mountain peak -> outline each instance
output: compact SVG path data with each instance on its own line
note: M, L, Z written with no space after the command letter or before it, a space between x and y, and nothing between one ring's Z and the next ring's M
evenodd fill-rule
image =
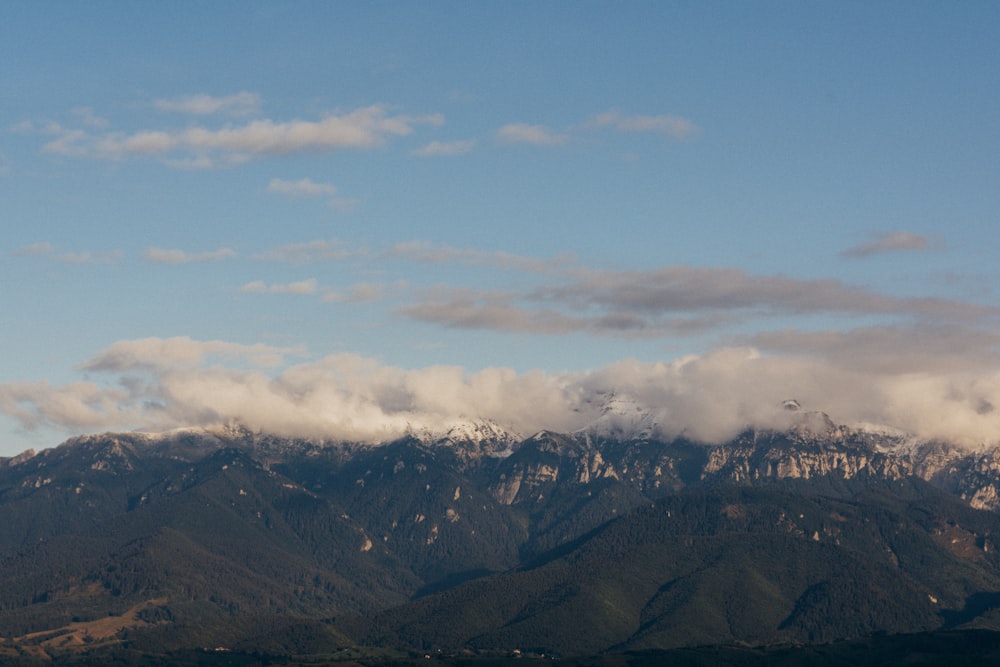
M577 434L624 440L642 440L654 437L658 429L658 425L651 411L631 395L612 392L599 392L592 403L599 404L599 416L591 423L576 431Z

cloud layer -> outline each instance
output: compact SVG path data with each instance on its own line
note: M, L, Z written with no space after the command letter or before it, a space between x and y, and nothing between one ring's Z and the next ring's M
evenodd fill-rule
M302 350L179 338L117 342L79 367L97 380L54 386L44 383L0 383L0 410L20 421L26 429L49 425L74 433L83 430L158 430L239 422L251 428L286 436L380 443L419 429L439 430L462 419L492 419L526 436L540 429L571 431L585 426L600 417L601 397L611 391L629 397L653 413L664 438L684 435L708 443L724 441L747 427L770 428L785 426L787 415L779 408L783 400L794 397L807 408L824 410L840 423L876 423L904 430L923 438L940 438L971 446L1000 441L1000 372L977 369L939 369L921 372L844 367L826 360L792 355L769 356L747 347L718 349L707 354L654 363L626 360L588 371L560 373L525 372L493 367L473 372L449 365L405 370L347 353L289 366L282 365Z
M653 363L627 360L584 371L516 373L506 367L470 370L450 365L403 369L350 353L311 360L303 349L171 337L119 341L78 366L82 379L59 386L44 382L0 383L0 410L26 429L57 428L69 434L98 430L159 430L236 422L281 435L372 442L390 440L416 429L440 430L461 419L491 419L524 435L543 429L572 431L598 418L601 396L613 391L631 397L654 414L665 438L683 434L709 443L725 440L745 428L782 425L781 401L793 397L843 423L870 422L972 446L1000 441L1000 307L960 300L891 294L835 279L803 279L780 274L755 274L739 268L672 265L646 269L591 268L574 255L536 257L413 241L396 243L378 251L323 239L277 246L242 258L228 248L198 252L151 247L140 255L146 261L175 265L231 259L242 270L259 261L289 264L278 283L245 274L227 286L244 300L294 298L310 307L348 310L353 304L382 302L388 327L394 316L438 327L553 336L592 336L678 347L691 340L705 353ZM330 196L334 186L308 179L271 181L267 189L280 195ZM37 242L12 252L22 263L44 258L72 261L48 242ZM894 232L880 237L879 246L917 246ZM418 279L424 269L447 276L451 284Z

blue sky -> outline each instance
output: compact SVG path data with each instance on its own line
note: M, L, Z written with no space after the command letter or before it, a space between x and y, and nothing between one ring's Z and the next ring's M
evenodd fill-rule
M72 434L102 430L163 429L236 421L293 435L379 439L416 424L435 428L460 418L490 418L520 430L574 426L593 392L622 391L655 408L665 429L716 439L745 424L766 424L768 407L793 394L842 421L872 421L930 436L991 443L1000 438L1000 368L996 253L1000 239L1000 7L996 3L446 2L132 3L10 2L0 21L0 221L0 309L0 456L53 445Z

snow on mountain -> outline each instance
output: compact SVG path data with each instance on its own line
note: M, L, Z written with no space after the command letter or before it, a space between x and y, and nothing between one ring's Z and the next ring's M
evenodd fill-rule
M575 432L578 434L610 439L627 440L640 440L653 438L657 434L658 426L651 410L629 395L613 392L602 392L595 397L591 403L599 403L599 415L593 422Z
M511 448L521 441L521 436L514 432L503 427L491 420L457 422L451 425L445 433L436 440L435 444L449 444L472 443L477 444L487 450L490 455L498 455L504 452L510 452Z

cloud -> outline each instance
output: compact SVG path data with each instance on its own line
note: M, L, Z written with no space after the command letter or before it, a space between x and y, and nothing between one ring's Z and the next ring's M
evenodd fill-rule
M311 278L306 280L282 284L267 284L262 281L255 281L245 284L239 288L239 292L250 293L283 294L306 295L317 293L317 279Z
M182 264L220 261L236 256L236 252L228 248L223 248L213 251L198 253L190 253L177 249L165 249L152 247L145 250L142 254L142 258L150 262L173 265Z
M98 129L107 127L109 123L108 119L97 115L91 107L78 107L71 110L72 114L80 120L85 126Z
M643 271L617 271L571 268L552 272L559 280L519 290L477 290L442 285L413 294L414 299L396 312L406 317L449 327L552 334L575 332L617 337L672 337L708 333L738 324L744 327L792 317L816 317L833 315L863 318L881 317L888 321L919 322L947 321L985 326L1000 319L1000 308L944 299L894 297L834 280L802 280L779 275L754 276L738 269L675 266ZM439 257L462 257L462 253L443 248L435 251ZM487 261L472 254L469 259ZM408 251L417 253L419 246Z
M453 262L477 266L488 266L508 270L526 271L533 273L548 273L561 270L578 262L574 255L566 254L550 258L540 258L528 257L500 251L491 252L468 248L458 248L449 246L432 244L424 241L408 241L394 244L385 254L389 258L406 258L426 263L439 264Z
M217 97L204 94L188 96L172 99L158 99L153 101L153 106L161 111L201 115L224 113L236 116L256 114L260 110L261 100L257 94L244 91L233 95Z
M111 264L120 260L122 253L118 251L103 253L92 253L88 251L70 252L58 254L53 254L51 258L60 262L76 264Z
M352 198L332 197L326 202L329 209L338 213L347 213L355 211L361 204L360 199Z
M267 192L274 193L296 197L306 197L333 196L336 192L335 186L325 183L317 183L308 178L304 178L297 181L291 181L274 178L269 183L267 187Z
M532 125L521 123L503 125L496 133L496 139L499 143L508 144L527 144L539 146L553 146L563 144L568 140L569 136L565 134L554 133L542 125Z
M119 341L79 366L80 370L107 372L128 372L136 370L185 368L198 366L209 360L224 358L235 360L244 360L259 366L272 367L279 365L290 355L303 354L302 348L283 348L260 344L249 345L216 340L208 341L197 341L185 336L169 338L149 338Z
M454 365L403 369L355 355L339 354L269 372L295 351L267 346L174 338L119 341L81 366L85 372L103 377L108 383L76 382L62 386L17 382L0 384L0 410L20 421L26 429L53 426L77 433L81 429L125 429L162 430L181 427L218 425L237 421L255 429L283 436L382 443L418 429L440 430L463 419L491 419L526 436L540 429L572 432L600 417L603 397L612 392L628 398L653 413L661 438L686 437L709 443L725 441L748 427L777 428L787 425L788 417L780 402L793 396L807 409L826 410L837 423L876 423L904 430L926 439L941 438L969 446L1000 442L1000 404L1000 375L995 366L897 370L843 366L835 360L793 354L767 355L752 347L729 347L671 360L648 362L627 359L594 369L552 373L491 368L472 372Z
M674 140L682 140L697 136L700 132L700 128L688 119L673 115L645 115L625 116L615 110L596 115L587 125L595 128L611 127L621 132L658 134Z
M598 115L585 122L561 133L555 132L544 126L521 123L513 123L502 126L496 133L497 142L503 144L528 144L540 146L553 146L565 144L577 131L609 128L626 133L646 133L657 134L672 140L683 140L692 138L700 134L701 130L696 124L685 118L671 114L651 115L623 115L615 109Z
M456 328L549 334L562 334L585 330L588 324L580 318L570 316L552 309L532 309L521 307L515 303L516 295L508 292L475 290L459 288L439 287L426 290L418 296L422 299L416 303L400 307L397 313L415 320Z
M304 264L317 261L337 261L367 254L364 249L349 249L341 242L334 240L314 240L306 242L283 245L253 256L254 259L295 264Z
M52 261L73 264L111 264L120 260L122 255L120 251L93 253L89 251L71 252L57 252L54 246L47 242L38 242L21 248L14 251L13 255L17 257L44 257Z
M714 314L699 316L653 317L632 311L620 309L581 313L557 303L551 305L523 303L530 295L498 290L480 290L439 286L417 293L415 302L398 308L396 313L415 320L455 328L556 335L578 333L627 338L651 338L687 335L704 332L720 326L729 320L725 315Z
M356 199L333 196L337 191L336 187L331 184L315 182L308 178L304 178L297 181L290 181L279 179L271 179L267 188L267 192L300 198L315 197L327 197L326 205L332 210L341 213L355 210L360 202Z
M46 256L51 255L55 250L53 245L48 242L37 242L15 250L13 254L19 257Z
M921 322L908 326L888 324L841 330L824 329L812 330L789 328L757 333L744 338L745 342L768 352L821 357L843 368L896 373L907 373L915 371L937 373L953 371L971 372L984 366L1000 368L1000 332L987 327L977 328L954 323Z
M866 315L883 314L929 317L975 318L1000 315L1000 309L946 299L893 297L831 279L805 280L780 275L752 275L740 269L669 266L645 271L616 271L590 270L573 272L571 281L565 284L539 287L531 297L536 300L556 302L579 309L595 307L619 310L631 309L639 312L662 313L713 310L750 312L761 316L830 313Z
M370 149L384 145L390 137L410 135L418 125L441 125L445 121L440 114L418 116L390 115L383 105L372 105L339 115L329 114L316 121L296 120L278 122L268 119L256 119L240 125L229 125L219 128L195 126L177 130L143 130L131 133L111 132L93 136L81 130L58 129L56 137L42 148L49 154L119 160L134 157L161 157L174 166L199 168L238 163L264 156L351 149Z
M130 412L130 396L126 390L111 389L87 382L74 382L57 388L44 381L34 382L16 382L0 383L0 411L16 419L24 428L32 430L51 425L73 432L84 430L102 430L110 428L120 428L134 422L138 417Z
M87 155L87 148L83 145L90 135L81 130L71 130L67 129L59 132L56 138L46 143L43 147L43 152L56 155L76 157L82 157Z
M334 303L366 303L376 301L382 299L385 293L385 289L382 285L374 283L359 283L352 286L345 291L334 290L330 290L325 293L322 301Z
M8 126L9 131L16 134L28 134L37 131L36 123L30 119L28 120L23 120Z
M415 150L410 153L415 156L422 157L457 156L466 154L474 150L476 143L473 139L447 142L433 141Z
M844 250L839 254L845 258L865 258L873 255L892 252L908 252L923 251L938 245L926 236L904 231L895 231L877 235L871 241L854 246Z

